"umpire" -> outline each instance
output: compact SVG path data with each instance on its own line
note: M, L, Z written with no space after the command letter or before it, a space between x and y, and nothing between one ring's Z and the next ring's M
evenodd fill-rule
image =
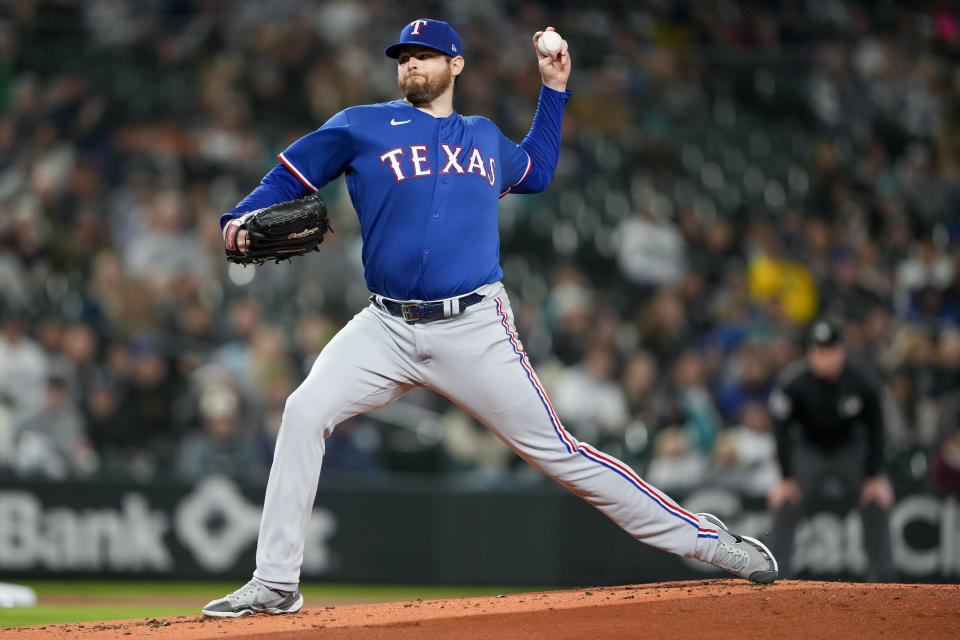
M863 525L864 541L870 565L867 580L888 581L895 577L892 566L888 514L894 500L892 488L883 473L884 451L884 429L879 386L867 372L849 360L841 332L834 323L820 319L812 325L808 336L806 358L786 369L770 398L770 410L776 422L777 452L783 478L768 495L768 505L775 514L772 550L779 560L781 575L789 576L795 532L804 514L805 501L821 495L843 504L844 510L859 506Z

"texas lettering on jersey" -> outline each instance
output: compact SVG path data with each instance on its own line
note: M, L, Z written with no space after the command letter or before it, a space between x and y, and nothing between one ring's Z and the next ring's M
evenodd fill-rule
M361 256L368 290L396 300L437 300L463 293L502 279L499 250L498 199L507 193L534 193L545 189L553 176L559 155L562 108L569 94L543 87L531 130L520 145L507 138L491 120L480 116L464 116L454 112L440 119L419 110L402 100L351 107L334 115L318 129L300 138L279 154L280 164L266 176L259 187L226 217L306 195L342 174L360 224Z
M474 147L468 152L464 152L464 147L441 143L440 148L444 157L440 161L444 163L439 175L455 175L471 174L484 178L492 188L496 183L496 160L491 156L484 157L478 148ZM409 177L427 177L433 175L433 164L429 156L429 147L425 144L416 144L392 149L379 156L381 163L391 169L397 183L404 181Z

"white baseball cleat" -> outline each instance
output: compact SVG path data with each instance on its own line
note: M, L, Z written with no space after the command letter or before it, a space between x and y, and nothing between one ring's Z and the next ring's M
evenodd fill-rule
M281 614L296 612L303 606L303 598L298 590L290 591L275 590L262 584L255 580L251 580L244 586L223 598L208 603L202 610L203 615L214 617L241 617L257 613Z
M708 513L698 513L697 515L717 528L718 536L718 545L713 558L709 563L743 578L762 584L772 583L778 576L778 564L770 550L760 541L750 537L737 535L728 531L726 525L717 517Z

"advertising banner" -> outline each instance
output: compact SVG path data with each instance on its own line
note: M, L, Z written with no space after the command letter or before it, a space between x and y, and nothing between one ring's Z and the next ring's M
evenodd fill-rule
M436 482L345 483L322 481L308 531L303 568L303 580L332 581L446 583L514 583L556 585L636 583L723 575L709 566L675 557L636 542L590 506L558 488L486 491L436 486ZM79 576L149 578L248 578L252 571L264 488L243 486L223 477L211 477L195 485L141 485L102 483L8 483L0 488L0 578ZM919 494L901 497L890 514L895 565L903 580L960 582L960 507L956 498ZM808 577L822 579L856 579L867 573L859 516L815 509L798 532L793 564ZM727 490L703 489L679 498L688 511L711 510L739 532L765 538L772 522L761 501L745 499Z

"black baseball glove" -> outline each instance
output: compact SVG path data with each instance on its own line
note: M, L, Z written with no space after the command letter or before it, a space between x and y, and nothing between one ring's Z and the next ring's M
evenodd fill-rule
M225 248L227 261L241 264L261 264L269 260L280 261L318 250L326 232L332 231L324 201L317 192L303 198L281 203L245 214L238 224L233 222L227 232L233 236L224 245L237 247L237 237L241 229L246 229L249 244L246 253L236 249Z

